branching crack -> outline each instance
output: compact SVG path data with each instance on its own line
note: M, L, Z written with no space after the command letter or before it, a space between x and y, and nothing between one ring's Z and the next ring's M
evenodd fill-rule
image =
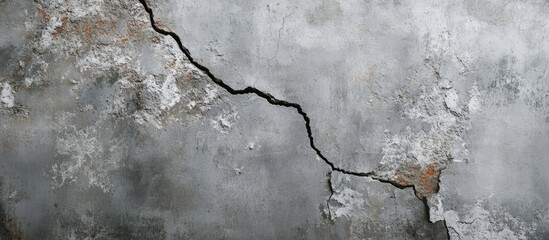
M253 87L249 86L243 89L235 89L228 85L222 80L214 75L210 70L210 69L199 63L192 57L190 51L183 45L180 37L176 33L159 28L156 24L153 12L146 2L146 0L139 0L149 15L152 28L157 32L163 35L172 37L176 42L178 46L192 65L193 65L207 75L213 82L233 95L241 95L252 94L262 98L273 105L286 107L295 109L303 118L307 132L311 148L316 152L317 156L323 160L328 165L329 165L332 171L340 172L346 174L363 177L369 177L375 174L372 172L359 172L343 169L336 166L333 162L329 161L315 145L310 124L311 121L308 115L299 104L278 99L269 93L265 92Z
M360 177L368 177L384 183L389 183L398 188L402 189L411 187L415 189L415 185L401 185L395 182L384 180L377 177L376 176L374 171L366 172L361 172L343 169L337 166L332 162L326 158L315 144L310 123L312 123L308 115L299 104L279 99L268 93L253 87L249 86L243 89L235 89L228 85L222 80L214 75L210 70L210 69L198 62L192 57L190 51L183 45L180 37L174 32L165 30L157 26L154 17L153 11L148 5L146 0L139 0L148 14L152 27L156 32L165 36L169 36L176 41L177 45L184 54L190 63L207 75L213 82L233 95L243 95L252 94L262 98L273 105L286 107L295 109L302 117L305 123L305 126L309 140L309 144L319 158L330 167L330 171L328 174L328 186L330 193L330 195L326 202L327 206L329 219L331 219L331 215L330 202L334 194L334 190L332 184L331 179L333 171ZM291 14L283 18L285 22L285 18L291 16ZM284 28L284 21L282 26Z

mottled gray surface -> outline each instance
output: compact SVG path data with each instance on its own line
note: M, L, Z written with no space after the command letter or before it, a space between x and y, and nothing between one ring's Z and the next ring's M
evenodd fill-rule
M542 1L336 1L201 1L151 0L146 2L155 13L155 27L176 33L192 55L195 63L185 56L173 38L156 32L142 3L137 0L22 0L18 1L0 0L0 239L448 239L549 239L549 95L548 68L549 5ZM216 83L201 66L236 90L250 86L289 103L284 106L269 103L261 94L233 95ZM305 113L310 118L311 134L307 133ZM304 113L295 110L298 104Z

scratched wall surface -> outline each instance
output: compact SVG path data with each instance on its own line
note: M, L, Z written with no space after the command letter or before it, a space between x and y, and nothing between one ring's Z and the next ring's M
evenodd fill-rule
M12 239L549 239L549 82L549 2L530 0L437 1L283 0L275 2L262 0L219 1L171 0L0 0L0 240Z

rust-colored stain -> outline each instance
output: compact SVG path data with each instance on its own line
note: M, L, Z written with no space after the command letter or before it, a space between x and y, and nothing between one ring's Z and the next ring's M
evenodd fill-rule
M433 187L433 178L435 178L437 174L435 167L432 163L431 165L427 166L427 167L422 173L419 177L419 184L425 191L430 192L432 191Z
M155 25L161 29L168 31L171 31L164 22L160 20L156 20L155 23L156 23Z
M115 21L110 21L102 19L98 21L98 24L103 33L107 33L113 30L117 26Z
M63 32L63 28L67 25L69 18L67 17L63 17L61 21L61 26L60 26L56 28L54 33L52 34L55 36L56 36L61 33Z
M439 186L439 179L440 173L443 168L439 163L434 163L429 165L425 168L423 170L418 178L418 182L416 186L418 194L418 196L423 197L427 197L434 194L438 192Z
M178 62L174 59L168 63L165 67L165 69L171 69L175 68L175 67L177 63Z
M411 180L408 174L405 173L399 170L398 170L396 174L396 183L399 185L403 186L407 186L412 185L413 182Z
M94 28L91 23L87 22L83 24L82 31L85 40L91 40L91 39L95 32Z
M103 20L100 20L96 21L86 21L82 23L82 26L81 31L83 35L84 40L87 41L91 41L96 35L101 34L108 35L113 33L113 29L116 29L116 23L111 21Z
M410 186L415 184L416 175L421 169L420 167L416 165L411 165L413 166L409 166L405 169L398 169L395 174L396 178L396 182L398 185L405 186Z
M45 10L40 8L39 10L38 8L38 14L42 17L45 22L48 22L50 18L49 17L49 16Z
M125 46L127 42L128 42L130 38L138 37L142 37L141 33L144 26L143 27L144 22L143 24L138 24L134 22L130 22L125 25L126 32L127 33L120 37L120 40L121 46Z
M442 168L440 164L434 163L425 167L421 167L417 165L409 165L397 170L395 174L394 183L404 187L409 186L414 186L416 195L421 198L425 198L434 194L438 191L439 176Z

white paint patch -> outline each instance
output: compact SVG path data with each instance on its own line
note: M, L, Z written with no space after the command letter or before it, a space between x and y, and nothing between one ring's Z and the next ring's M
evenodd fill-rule
M215 117L214 119L210 120L210 122L213 128L221 132L222 133L227 133L231 128L234 122L236 122L239 118L239 117L236 112L232 112L234 113L227 113L221 114Z
M390 137L386 140L382 150L383 156L380 165L387 166L389 170L383 174L389 175L393 175L398 168L398 167L406 158L407 154L406 150L410 148L411 142L410 143L411 135L411 130L408 126L405 131L401 134L396 134Z
M40 46L43 48L48 48L52 44L53 38L51 30L47 29L42 31L42 34L40 40Z
M193 109L196 105L197 104L196 101L192 101L191 99L187 105L187 106L189 110Z
M34 81L34 77L26 77L24 81L24 84L26 87L30 87Z
M15 101L14 92L12 88L8 83L4 83L2 87L2 91L0 93L0 101L4 107L10 108L14 107L15 103Z
M430 221L433 223L446 219L444 217L444 210L442 202L442 197L439 193L428 198L427 199L429 207L429 213Z
M101 0L87 0L85 5L77 1L71 1L70 5L69 4L63 4L65 5L69 5L69 6L66 7L70 9L70 11L72 20L73 19L78 19L84 17L88 15L97 15L103 12L102 7L105 1Z
M218 95L218 90L210 85L211 84L207 84L205 88L206 95L203 100L203 103L209 104L209 103L213 102L213 101Z
M105 192L109 192L111 186L109 176L110 171L117 169L120 165L122 160L126 154L126 148L118 142L114 140L104 144L100 139L104 139L100 135L96 128L90 127L77 131L72 126L72 130L62 138L57 139L56 146L57 152L69 158L53 165L52 169L54 188L58 188L76 180L81 174L85 175L88 179L90 186L96 186L100 188Z
M160 102L162 110L166 110L171 108L180 101L181 97L180 90L178 89L176 80L174 75L176 74L174 69L173 71L172 69L172 74L168 75L162 86L160 93L161 98Z
M433 87L431 92L422 94L419 98L417 103L411 106L405 110L405 115L411 119L415 119L423 121L429 123L437 129L444 131L446 131L457 123L457 118L447 110L449 109L445 107L446 103L446 97L448 90L441 90L437 87ZM450 104L452 104L450 99Z
M452 156L452 162L457 162L455 163L464 162L468 162L469 160L469 150L466 142L455 142L452 147L452 152L451 150Z
M393 134L389 131L385 131L387 138L382 149L383 155L380 165L380 170L376 171L376 175L388 179L393 179L397 170L410 164L425 167L433 163L447 163L449 156L463 160L467 160L468 151L464 144L462 136L470 126L470 122L465 118L457 117L455 113L462 115L463 111L461 110L463 105L459 103L458 93L453 88L443 89L436 87L432 87L430 92L425 92L419 96L417 101L408 105L404 112L407 117L427 124L432 127L427 131L417 131L408 126L399 132Z
M138 124L142 125L146 123L151 123L157 128L162 128L161 122L162 114L170 109L180 102L182 96L177 86L177 81L174 75L177 72L173 71L168 75L160 87L155 77L150 75L143 81L144 89L140 99L143 105L143 109L136 112L133 117Z
M459 105L458 107L459 101L459 97L457 91L456 91L453 89L449 89L448 91L447 89L446 95L444 100L446 105L448 109L454 112L459 112Z
M91 70L95 70L100 69L105 71L110 69L114 66L119 67L126 65L132 60L132 57L124 54L123 50L118 47L109 45L107 46L102 46L104 51L91 51L86 54L83 58L78 61L78 63L81 72Z
M332 197L332 200L338 202L340 205L340 207L334 208L332 205L332 212L334 218L345 216L349 217L356 213L357 209L361 209L364 208L364 204L365 202L362 194L358 192L348 188L344 188L342 191L336 190Z
M212 84L206 84L204 88L199 90L195 89L191 89L184 93L181 97L187 97L188 102L187 107L189 110L194 109L198 109L203 112L210 110L210 106L213 105L216 100L220 98L219 89L215 86L210 85ZM197 97L190 99L186 96L197 96Z
M158 129L162 129L162 125L160 121L156 116L151 114L146 111L138 111L132 115L132 117L137 124L142 125L151 124Z
M468 109L470 113L475 113L481 110L481 93L478 88L477 84L475 83L472 87L469 92L470 98L468 105Z

